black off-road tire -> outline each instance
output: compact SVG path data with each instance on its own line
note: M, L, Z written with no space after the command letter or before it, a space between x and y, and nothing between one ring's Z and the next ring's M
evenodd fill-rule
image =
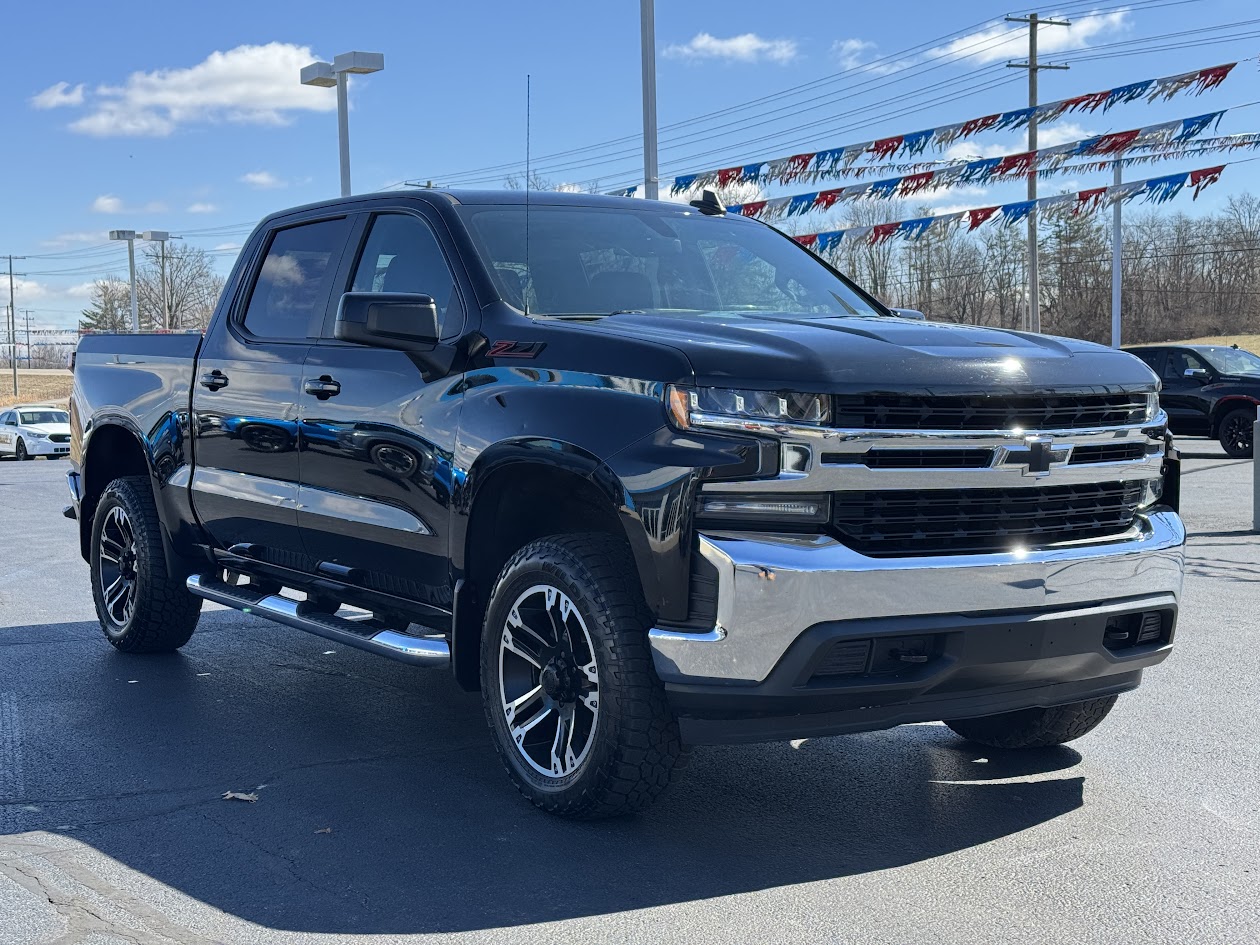
M1032 708L996 715L964 720L947 720L945 724L960 736L988 747L1003 749L1038 748L1059 745L1076 739L1088 733L1103 721L1117 701L1117 695L1077 703L1047 708Z
M188 642L197 625L201 610L201 599L189 593L183 581L169 575L164 554L162 533L150 483L146 476L115 479L105 490L97 506L93 521L90 552L90 568L94 603L106 639L118 650L132 654L173 652ZM131 565L126 570L134 576L134 603L123 619L118 619L107 605L102 556L103 533L114 509L120 509L134 536L133 550L126 556Z
M1240 407L1232 410L1223 416L1218 427L1218 441L1228 455L1234 458L1252 458L1254 451L1254 423L1256 419L1256 410L1252 407Z
M481 674L483 702L496 749L517 789L536 806L549 813L576 819L597 819L644 810L653 803L685 759L685 750L663 686L655 672L647 638L652 619L638 582L636 568L627 548L610 536L598 534L555 535L527 544L506 563L492 590L482 635ZM552 586L570 598L589 635L598 677L598 714L590 727L585 757L565 776L552 777L533 769L513 740L500 687L500 649L508 619L522 594L541 585Z
M22 438L18 438L15 449L15 458L19 461L23 461L32 460L33 458L28 452L24 441Z

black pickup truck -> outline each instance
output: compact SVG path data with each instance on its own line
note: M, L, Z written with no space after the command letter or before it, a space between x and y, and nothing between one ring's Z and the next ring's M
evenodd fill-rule
M589 195L426 191L360 196L286 211L265 219L243 249L208 330L202 335L96 335L79 344L72 401L71 505L106 640L128 654L176 650L194 633L203 598L413 665L449 667L460 686L481 691L492 738L514 783L538 807L588 818L644 808L670 780L690 745L824 736L941 719L963 737L1001 748L1053 745L1087 733L1171 648L1182 582L1184 530L1176 512L1178 472L1154 375L1138 358L1084 342L901 318L792 240L760 222L726 215L713 199L683 205Z

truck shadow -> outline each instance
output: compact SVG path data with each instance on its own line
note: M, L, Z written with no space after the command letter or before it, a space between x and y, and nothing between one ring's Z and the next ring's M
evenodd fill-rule
M959 740L938 724L800 743L698 749L669 792L646 814L611 822L567 823L536 812L509 785L490 744L478 697L459 692L445 673L418 671L227 613L208 613L192 642L179 655L140 658L110 652L92 623L0 629L0 646L13 655L36 651L12 641L41 643L38 672L19 663L8 691L27 766L8 779L10 797L0 796L0 836L39 829L69 836L188 896L244 920L277 929L347 935L469 931L607 914L849 876L918 863L1028 830L1081 807L1084 777L1071 771L1081 757L1068 747L1023 754L991 753ZM257 793L256 804L221 799L226 790Z

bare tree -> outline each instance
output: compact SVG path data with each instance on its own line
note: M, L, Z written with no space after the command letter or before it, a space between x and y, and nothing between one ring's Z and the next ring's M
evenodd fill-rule
M160 250L146 245L143 264L137 269L137 288L142 326L149 330L165 329L176 330L204 330L216 305L225 280L215 271L209 254L202 248L182 244L167 244L165 263L166 296L164 301L162 281L162 264Z

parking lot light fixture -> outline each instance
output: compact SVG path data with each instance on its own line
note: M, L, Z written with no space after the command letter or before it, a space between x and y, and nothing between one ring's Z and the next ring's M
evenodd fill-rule
M128 245L130 288L130 299L132 331L139 332L140 328L139 321L134 249L134 242L137 235L134 230L111 230L108 237L112 241L126 241Z
M302 84L324 88L335 87L337 92L338 129L341 196L350 196L351 190L349 156L347 77L351 74L367 74L382 71L384 67L384 54L353 51L336 56L332 63L318 61L303 68L300 74Z

